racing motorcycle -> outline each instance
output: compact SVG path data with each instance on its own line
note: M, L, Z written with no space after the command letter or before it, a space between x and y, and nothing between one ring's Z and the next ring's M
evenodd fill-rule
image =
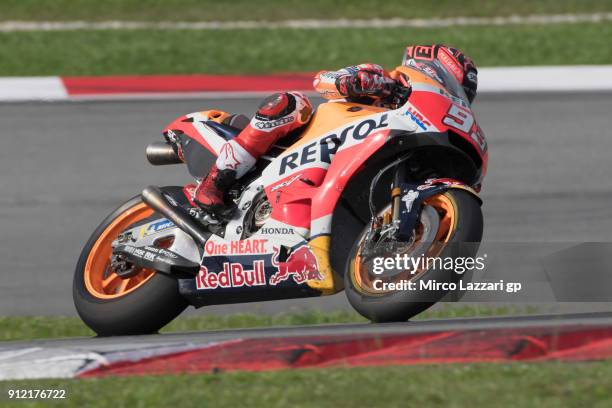
M475 256L482 237L483 221L478 192L487 169L487 143L460 85L448 72L436 79L413 67L401 66L394 71L411 82L410 96L401 85L394 92L395 103L389 108L346 102L321 103L305 130L284 138L226 193L231 212L218 218L191 205L182 188L149 186L139 195L127 201L105 218L86 243L76 266L73 285L74 302L81 319L100 336L154 333L191 305L197 308L208 305L332 295L344 289L353 308L372 322L405 321L455 292L447 288L435 289L393 290L393 283L426 281L449 282L470 278L446 270L433 264L410 270L399 267L376 271L376 260L401 256L457 258ZM153 165L186 163L193 177L201 177L226 141L235 137L248 121L247 117L212 109L179 117L164 129L166 140L149 144L146 154ZM171 141L183 143L182 158Z

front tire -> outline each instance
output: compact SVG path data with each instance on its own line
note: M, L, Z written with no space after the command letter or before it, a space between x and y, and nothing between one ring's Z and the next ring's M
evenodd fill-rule
M178 316L189 304L179 293L177 280L151 270L141 269L134 277L123 280L110 269L111 243L120 233L131 225L153 215L153 211L137 196L125 203L108 216L98 227L91 236L82 251L77 264L73 281L73 298L76 309L83 322L100 336L149 334L154 333Z
M344 277L345 289L348 300L355 310L365 317L374 322L382 322L405 321L427 309L448 294L448 291L439 291L434 293L430 291L406 290L393 291L385 293L376 293L372 288L371 282L364 281L364 274L359 265L360 260L359 253L360 244L368 226L354 243L346 264ZM452 189L433 197L430 204L435 207L436 203L445 203L435 210L443 217L447 216L449 212L453 212L453 220L440 219L439 229L445 227L448 231L438 231L436 238L443 238L440 243L435 243L441 248L433 254L441 258L475 257L482 237L483 227L483 219L479 200L473 195L464 190ZM416 282L423 280L448 281L452 280L457 281L460 277L456 273L432 268L413 277Z

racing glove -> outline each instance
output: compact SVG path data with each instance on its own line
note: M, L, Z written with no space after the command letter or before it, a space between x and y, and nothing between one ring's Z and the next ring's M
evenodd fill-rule
M336 82L336 86L340 93L349 97L362 97L366 96L380 98L384 98L390 95L394 81L390 78L380 74L380 73L367 70L360 70L351 75L339 77Z
M316 90L326 99L349 98L356 98L369 97L374 99L383 98L389 95L393 87L394 82L380 65L367 63L341 69L337 71L322 71L317 74L314 80L313 84Z

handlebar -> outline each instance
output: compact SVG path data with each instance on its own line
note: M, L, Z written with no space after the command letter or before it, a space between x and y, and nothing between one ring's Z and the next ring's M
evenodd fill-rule
M412 87L407 87L396 81L393 81L393 83L389 83L388 92L389 90L389 95L386 99L390 102L389 103L398 107L406 103L412 91Z

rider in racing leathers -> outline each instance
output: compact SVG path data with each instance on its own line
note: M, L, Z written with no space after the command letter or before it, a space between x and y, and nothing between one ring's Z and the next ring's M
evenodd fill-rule
M201 180L195 189L186 188L192 195L191 200L205 211L219 214L225 209L224 194L234 182L252 168L258 159L277 141L292 131L306 125L312 116L313 108L307 97L298 92L280 92L272 95L264 99L249 124L232 140L224 144L216 161L205 178ZM323 98L335 100L339 99L368 104L384 104L396 81L381 66L374 64L363 64L334 71L321 71L315 77L313 85ZM458 49L437 44L428 46L408 46L405 51L402 64L418 68L435 79L441 80L436 71L441 65L456 78L463 87L470 102L475 98L477 86L477 70L473 62ZM405 80L400 78L405 86L410 86Z

